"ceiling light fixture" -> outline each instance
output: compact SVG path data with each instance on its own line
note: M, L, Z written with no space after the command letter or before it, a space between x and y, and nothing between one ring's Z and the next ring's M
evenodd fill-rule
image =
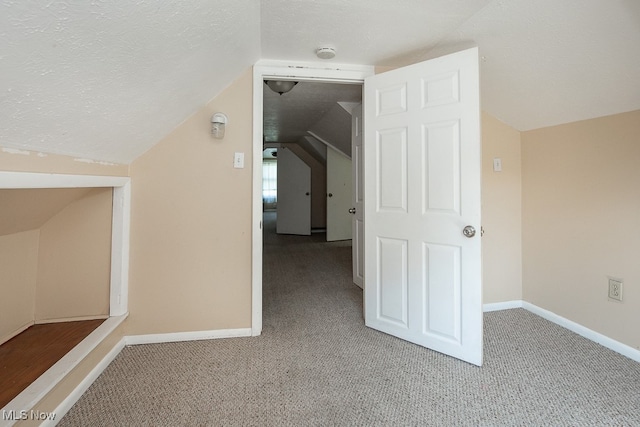
M336 54L336 50L334 48L328 47L321 47L316 50L316 54L318 58L323 59L330 59L334 58Z
M292 90L294 86L298 84L298 82L294 81L287 80L283 81L277 80L265 80L265 82L270 89L275 92L281 95L288 92Z

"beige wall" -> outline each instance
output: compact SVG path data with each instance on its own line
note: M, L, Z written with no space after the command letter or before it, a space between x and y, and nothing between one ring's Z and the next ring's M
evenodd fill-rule
M640 330L637 326L640 312L640 239L635 232L640 211L640 198L638 194L640 186L640 111L617 115L526 132L522 133L523 181L523 297L527 301L635 348L640 348ZM624 278L624 303L610 302L607 297L607 276Z
M112 189L90 189L84 197L71 203L42 226L40 230L40 247L39 252L35 318L37 323L54 320L91 318L108 316L109 310L112 198Z
M37 189L0 189L0 235L12 234L24 231L38 229L52 217L73 201L82 197L91 189L85 188L39 188Z
M128 165L124 165L101 162L96 162L85 159L77 159L72 157L66 156L18 150L9 150L0 147L0 171L28 172L47 173L90 175L113 176L128 176Z
M34 323L34 305L36 289L36 279L38 252L39 231L35 230L0 236L0 343L5 342L26 327Z
M251 327L251 245L252 159L252 73L249 68L228 88L131 165L132 196L130 286L129 302L130 316L127 322L127 333L132 335ZM224 112L229 118L224 139L218 140L210 137L210 117L215 112ZM245 169L233 169L234 152L245 152Z
M521 208L522 191L521 186L521 145L519 132L486 113L482 113L482 224L486 234L482 237L483 277L483 303L493 303L522 299ZM500 158L502 162L502 172L493 172L493 158Z

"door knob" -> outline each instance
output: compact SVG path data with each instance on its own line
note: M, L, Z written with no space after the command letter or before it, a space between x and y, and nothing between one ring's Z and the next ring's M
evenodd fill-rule
M308 192L306 192L305 195L308 196L311 194Z
M333 194L332 193L328 193L328 197L333 197Z
M354 214L356 213L356 208L350 208L348 211L349 213Z
M468 238L474 237L476 233L476 231L474 227L469 225L463 229L463 235Z

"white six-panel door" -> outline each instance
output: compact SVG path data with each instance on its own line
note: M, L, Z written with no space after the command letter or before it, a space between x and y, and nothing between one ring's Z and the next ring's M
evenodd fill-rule
M366 78L364 92L365 120L364 182L365 260L365 321L368 326L477 365L482 365L482 301L480 223L480 149L478 52L475 48ZM476 235L468 238L462 233L466 226L475 228Z
M281 147L278 151L278 165L277 184L278 192L276 226L276 233L281 234L311 235L311 168L294 153L285 147Z

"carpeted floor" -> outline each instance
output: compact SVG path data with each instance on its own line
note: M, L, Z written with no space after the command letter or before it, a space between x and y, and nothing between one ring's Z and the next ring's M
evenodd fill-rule
M640 426L640 364L521 309L485 313L484 366L479 368L364 327L362 316L362 291L350 282L350 242L323 243L324 235L302 236L276 236L267 222L264 256L264 329L261 337L135 346L125 348L62 420L60 426L198 426L314 426L349 425L472 426Z

